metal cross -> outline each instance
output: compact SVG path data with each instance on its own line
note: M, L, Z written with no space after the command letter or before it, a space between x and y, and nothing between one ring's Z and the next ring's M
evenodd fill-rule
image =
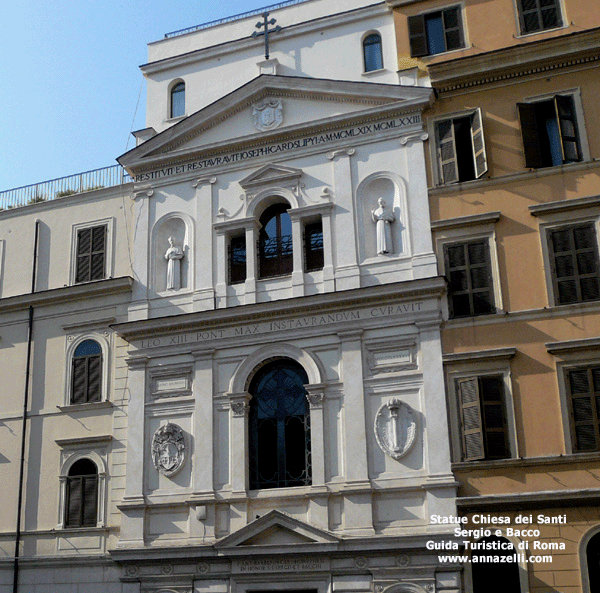
M251 37L258 37L264 34L265 40L265 59L268 60L269 58L269 34L279 32L282 28L278 25L272 29L267 28L269 25L273 25L276 23L276 19L272 18L268 20L269 13L266 12L261 15L263 18L263 22L259 22L255 25L257 29L264 27L264 31L254 31Z

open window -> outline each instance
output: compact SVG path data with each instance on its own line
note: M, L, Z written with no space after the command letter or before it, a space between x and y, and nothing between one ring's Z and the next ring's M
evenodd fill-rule
M439 184L448 184L473 180L480 178L488 171L488 167L483 133L482 116L479 108L470 113L435 122L435 133Z
M575 100L573 95L565 94L538 101L518 104L519 115L525 155L525 167L530 168L538 168L556 166L584 160Z
M411 56L418 57L433 55L465 47L461 10L460 6L455 6L440 10L408 17L408 24Z

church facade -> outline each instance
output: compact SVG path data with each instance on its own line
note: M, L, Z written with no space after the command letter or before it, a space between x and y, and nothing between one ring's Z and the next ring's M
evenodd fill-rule
M456 483L452 475L440 333L446 281L438 275L430 228L422 114L433 101L433 91L410 74L399 78L393 15L386 3L368 5L358 0L308 0L274 6L268 16L253 15L176 34L150 45L150 62L142 67L148 86L147 128L135 133L139 145L118 159L133 181L6 213L2 299L13 316L11 340L26 357L27 306L47 307L29 323L32 382L29 416L11 412L8 463L1 468L8 481L18 475L20 423L30 423L25 458L23 523L14 533L10 517L3 528L2 591L9 591L16 554L21 591L105 591L119 593L162 593L283 591L409 593L462 590L460 565L439 563L437 554L454 525L430 522L430 516L456 517ZM17 218L37 230L36 236L55 250L61 236L72 237L62 268L43 255L34 289L14 284L20 260L7 230ZM34 480L35 454L43 470ZM10 502L19 514L17 493Z

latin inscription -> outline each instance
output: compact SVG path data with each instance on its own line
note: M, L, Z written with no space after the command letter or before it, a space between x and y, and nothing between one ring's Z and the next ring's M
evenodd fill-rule
M200 331L164 337L158 337L141 340L139 347L143 349L150 348L188 344L238 337L257 335L323 326L351 321L386 317L400 315L406 315L423 311L423 301L416 302L406 303L335 313L310 316L238 326Z
M263 156L275 155L282 152L325 144L341 140L351 139L365 135L393 129L398 129L422 123L420 114L413 114L392 119L386 121L368 124L298 139L216 156L180 165L155 170L135 175L135 182L154 180L194 171L198 171L242 161Z
M178 378L174 379L156 379L156 391L159 392L186 389L188 387L186 378Z
M244 573L260 573L283 572L293 572L310 571L327 570L328 568L320 558L266 558L264 559L242 560L236 563L234 570L237 568L237 572Z

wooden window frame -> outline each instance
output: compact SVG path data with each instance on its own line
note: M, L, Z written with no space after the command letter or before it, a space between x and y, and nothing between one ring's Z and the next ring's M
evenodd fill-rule
M567 403L572 452L575 453L587 453L600 451L600 384L598 390L595 389L594 377L593 375L596 370L600 376L600 362L596 361L578 365L565 367L563 370L564 386ZM574 395L572 391L571 373L579 372L586 371L589 390L588 392ZM578 445L579 426L591 426L594 432L595 444L595 448L583 448ZM590 419L576 420L576 415L573 403L574 399L582 400L587 397L589 401Z
M460 50L466 48L465 39L465 32L462 6L459 4L420 14L408 17L408 29L411 57L422 57L439 55L447 52ZM438 52L430 53L426 27L426 20L439 13L440 14L444 35L444 40L445 50ZM451 27L447 22L449 11L456 11L458 26ZM454 32L458 32L458 46L448 48L449 42L449 35Z
M542 7L539 0L534 0L537 5L533 8L525 9L523 6L523 0L516 0L516 7L518 16L521 35L529 35L557 29L564 26L563 11L560 0L554 0L554 8L556 11L556 22L547 26L544 25L544 13L550 11L553 7ZM526 17L526 15L536 14L537 18L537 27L529 28Z

